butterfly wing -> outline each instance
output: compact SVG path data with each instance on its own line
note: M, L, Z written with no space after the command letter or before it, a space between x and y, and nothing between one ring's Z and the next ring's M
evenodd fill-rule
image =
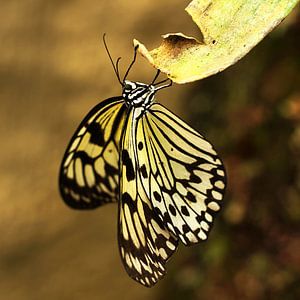
M73 136L65 153L60 170L59 183L60 191L65 203L73 208L80 209L91 209L99 206L105 203L117 200L118 195L119 173L119 142L121 138L121 132L126 113L126 107L122 97L116 97L105 100L92 109L84 119Z
M143 187L137 159L136 136L136 125L141 119L137 120L135 113L135 109L132 109L128 116L122 141L120 168L121 172L120 179L120 195L119 218L118 234L120 254L127 273L134 279L145 286L149 287L154 285L165 273L165 263L177 247L177 238L167 230L158 215L154 212L152 204Z
M224 166L210 143L201 135L168 110L161 105L154 103L138 124L137 133L137 158L141 174L142 184L160 220L171 233L180 238L185 245L190 245L206 239L210 230L215 214L220 210L224 193L226 182Z

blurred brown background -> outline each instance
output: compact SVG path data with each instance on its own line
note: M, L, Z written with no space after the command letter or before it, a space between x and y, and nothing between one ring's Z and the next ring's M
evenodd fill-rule
M126 275L119 257L116 234L117 206L109 205L93 212L78 212L67 208L60 199L57 184L58 170L63 153L71 135L85 114L96 104L103 99L120 94L120 88L103 48L101 37L106 32L113 57L122 56L121 64L124 71L132 56L132 38L136 37L152 49L160 43L159 34L180 31L197 37L197 29L183 9L190 1L168 0L157 2L147 0L133 1L64 1L12 0L1 3L0 22L0 128L1 138L0 179L0 298L5 300L42 299L185 299L300 299L300 245L299 225L300 217L300 39L300 22L299 5L288 18L248 55L235 65L222 73L202 81L181 86L176 85L158 94L160 101L204 134L215 145L226 164L229 182L225 208L218 219L208 242L191 248L181 247L168 264L169 274L155 288L147 289L134 282ZM129 78L149 83L155 71L140 57Z

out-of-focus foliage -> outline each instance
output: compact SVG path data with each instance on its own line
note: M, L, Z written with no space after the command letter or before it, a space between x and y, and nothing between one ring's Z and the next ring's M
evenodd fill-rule
M300 14L295 12L291 18L239 63L223 73L206 80L195 87L185 105L189 109L192 123L215 143L220 154L224 158L228 174L228 188L224 212L207 242L198 247L182 250L175 265L172 265L172 272L165 282L165 292L160 299L167 299L170 292L175 296L171 299L254 299L300 299L300 124Z
M140 44L140 52L148 59L150 63L168 75L174 82L181 83L186 83L204 78L221 71L233 64L247 53L258 43L279 23L287 16L299 0L258 0L254 1L242 0L194 0L185 8L199 28L202 34L202 39L199 41L192 37L188 37L180 33L163 35L164 39L161 46L148 52L144 45ZM135 39L135 44L139 44Z

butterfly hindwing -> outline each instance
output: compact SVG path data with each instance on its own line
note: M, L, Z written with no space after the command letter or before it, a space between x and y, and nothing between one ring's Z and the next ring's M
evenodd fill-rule
M176 236L180 238L185 245L190 245L206 239L211 228L214 215L220 210L226 183L224 166L210 143L204 139L201 135L161 105L154 103L145 113L138 124L137 133L137 157L141 174L142 184L153 206L155 212L168 230Z
M164 224L155 212L148 196L142 185L141 175L137 158L136 135L136 122L139 122L135 115L135 108L129 114L127 123L125 126L121 149L121 161L120 166L121 170L120 181L120 196L118 238L121 257L126 270L131 277L145 286L149 287L155 284L165 273L165 264L177 247L177 238L165 228Z
M61 195L66 203L73 208L84 209L91 209L108 202L117 201L118 194L119 174L119 143L121 136L121 130L126 114L126 106L122 97L113 97L102 102L92 109L82 122L72 138L63 159L60 171L59 183Z

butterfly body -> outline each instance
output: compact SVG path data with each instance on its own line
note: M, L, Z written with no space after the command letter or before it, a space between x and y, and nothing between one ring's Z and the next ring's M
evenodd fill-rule
M154 101L154 96L156 91L155 86L142 83L125 80L122 95L128 107L139 107L143 109L140 111L146 110Z

